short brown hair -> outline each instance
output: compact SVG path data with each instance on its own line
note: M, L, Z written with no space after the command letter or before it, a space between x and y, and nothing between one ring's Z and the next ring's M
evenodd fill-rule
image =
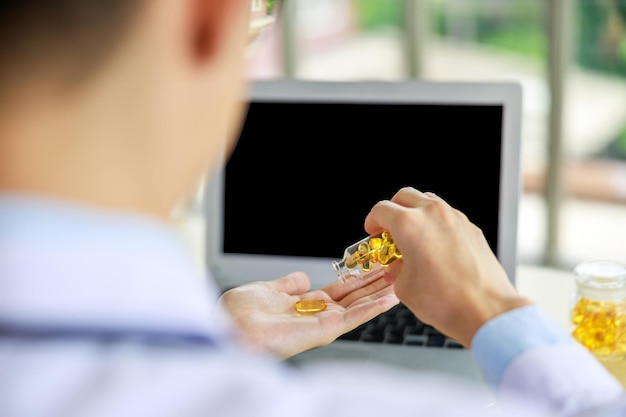
M80 81L104 60L126 33L144 0L0 0L0 91L4 91L15 83L27 81L30 76L48 74L60 78L60 81L75 83Z

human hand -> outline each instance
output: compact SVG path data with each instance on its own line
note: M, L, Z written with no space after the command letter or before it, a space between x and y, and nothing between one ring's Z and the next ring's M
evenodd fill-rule
M403 257L386 267L385 279L394 284L397 296L419 319L433 326L448 336L469 347L476 331L490 319L502 313L532 303L518 294L487 242L481 230L471 222L466 216L432 193L425 193L409 187L399 190L390 201L382 201L375 205L365 220L365 230L372 235L386 229L390 232Z
M231 315L242 332L242 336L256 349L269 351L283 358L287 358L312 348L325 345L333 341L338 337L396 305L398 300L394 293L392 285L381 277L344 283L337 280L319 290L310 291L310 281L307 275L301 272L295 272L276 280L255 282L237 287L226 292L221 296L219 301ZM313 314L301 314L296 312L294 306L297 301L305 299L321 299L327 301L327 309Z

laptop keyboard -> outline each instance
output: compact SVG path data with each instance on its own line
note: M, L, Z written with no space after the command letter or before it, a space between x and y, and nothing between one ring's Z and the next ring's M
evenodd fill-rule
M433 327L422 322L404 305L401 303L387 311L338 338L340 340L346 340L367 342L374 343L384 343L415 346L443 348L464 349L462 345L456 341L444 335Z

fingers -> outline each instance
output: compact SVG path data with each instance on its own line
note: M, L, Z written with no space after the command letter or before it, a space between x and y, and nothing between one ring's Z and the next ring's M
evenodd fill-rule
M345 308L348 308L359 303L370 301L391 294L395 297L395 293L392 283L386 280L382 274L374 280L364 285L360 280L356 280L345 283L334 283L322 289L333 301Z
M383 275L380 275L378 279L363 287L355 290L351 292L341 299L336 301L343 306L347 307L358 301L368 297L374 298L380 295L387 290L393 291L393 288L391 284L383 278Z
M396 278L402 269L403 263L402 259L395 261L386 267L388 268L385 269L385 273L384 277L385 281L391 284L395 283Z
M338 280L334 281L321 289L325 292L334 300L342 300L347 295L381 278L382 274L377 274L367 275L361 279L350 279L345 282Z
M308 275L303 272L293 272L283 277L267 282L267 285L274 290L292 295L298 295L306 293L310 288L311 284Z
M392 198L391 201L402 206L407 207L420 207L426 202L430 201L437 196L432 193L428 192L424 193L415 189L411 187L404 187L397 192Z
M428 192L424 193L411 187L404 187L397 192L390 200L384 200L377 203L372 209L366 218L365 223L365 230L370 234L376 233L384 229L388 230L391 229L391 225L396 224L398 217L410 209L421 208L434 201L444 201L432 193Z
M345 332L352 330L358 326L372 319L382 313L390 309L400 302L394 293L392 288L388 287L385 291L375 297L365 299L347 308L344 315L344 320Z

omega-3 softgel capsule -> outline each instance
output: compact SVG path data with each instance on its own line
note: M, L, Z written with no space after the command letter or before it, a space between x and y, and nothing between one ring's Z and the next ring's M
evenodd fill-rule
M300 300L295 303L295 308L298 313L314 313L322 311L327 308L327 303L325 300L317 299L311 299L309 300Z

